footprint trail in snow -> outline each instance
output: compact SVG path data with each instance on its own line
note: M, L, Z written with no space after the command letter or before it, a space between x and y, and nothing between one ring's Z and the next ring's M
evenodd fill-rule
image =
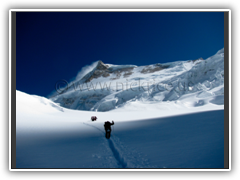
M83 123L83 124L91 127L101 132L101 134L103 134L104 141L106 145L106 147L110 149L119 167L117 168L154 168L151 166L149 166L148 161L146 158L142 157L142 156L139 152L131 150L122 143L116 136L112 136L112 134L110 139L106 139L105 136L105 132L99 128L93 125L91 125L87 123ZM107 140L107 144L106 142Z

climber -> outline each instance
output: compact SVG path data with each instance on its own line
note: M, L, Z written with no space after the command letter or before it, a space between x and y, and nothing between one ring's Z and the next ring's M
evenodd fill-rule
M111 124L109 121L106 121L104 125L105 130L106 134L106 138L109 139L111 134L111 126L114 125L114 121L113 120Z
M96 116L92 116L91 119L92 121L96 121L97 119L97 117Z

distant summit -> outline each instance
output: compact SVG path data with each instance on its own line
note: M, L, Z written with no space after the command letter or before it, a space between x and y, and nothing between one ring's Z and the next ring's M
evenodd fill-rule
M137 66L131 65L109 65L105 64L100 60L99 60L95 68L90 72L84 76L81 80L81 82L85 82L85 83L89 82L94 79L96 79L100 77L108 77L113 74L117 76L111 79L112 80L118 79L121 75L121 73L124 73L125 78L126 77L131 74L132 74L131 71L134 67L138 67Z
M98 61L95 67L81 78L75 82L71 84L63 91L57 95L51 98L51 100L66 108L93 111L107 111L115 109L131 107L133 103L150 104L169 102L173 103L177 106L179 105L189 107L207 106L208 104L223 105L224 103L224 49L221 49L214 55L204 60L200 58L193 60L183 61L179 61L161 64L159 63L151 65L142 66L130 65L121 65L105 64L101 61Z
M102 76L105 77L109 76L108 71L107 73L108 66L103 63L103 62L99 60L96 66L93 70L94 71L92 71L85 75L82 79L84 82L90 82L92 79L97 78Z
M108 67L109 66L105 64L100 60L99 60L97 65L95 69L98 70L106 70Z

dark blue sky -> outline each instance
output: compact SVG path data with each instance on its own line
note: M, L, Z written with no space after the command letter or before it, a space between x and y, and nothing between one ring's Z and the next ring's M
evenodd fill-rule
M17 90L46 97L55 89L55 84L58 80L63 79L69 81L74 78L82 67L98 60L102 60L104 63L144 65L182 60L196 59L200 57L206 58L213 55L220 49L224 47L224 12L117 12L17 12L17 46L16 73L17 71L16 84Z

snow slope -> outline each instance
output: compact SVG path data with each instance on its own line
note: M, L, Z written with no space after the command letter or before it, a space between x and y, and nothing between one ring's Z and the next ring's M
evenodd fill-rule
M17 91L16 96L17 113L16 124L16 160L17 168L224 168L224 48L205 60L201 59L143 66L138 67L134 65L119 65L105 64L100 61L94 63L89 67L84 67L83 71L79 72L77 78L58 94L54 94L50 99ZM103 124L107 121L115 121L111 138L106 140ZM93 115L99 117L95 123L90 120Z
M97 112L71 110L62 107L43 97L29 95L18 90L16 102L17 107L16 132L16 160L17 168L224 168L224 113L223 106L215 105L210 105L208 110L203 109L208 105L191 108L182 107L169 103L167 107L170 110L158 111L150 106L148 111L133 111L125 112L121 111ZM103 122L107 120L115 120L111 137L108 141L104 136ZM99 119L95 122L89 121L92 115L96 115ZM136 108L142 104L135 104Z
M95 63L95 67L83 77L79 80L69 84L65 89L60 91L58 95L52 96L51 100L66 108L79 110L102 111L102 112L106 111L122 109L134 109L136 103L141 106L145 106L151 104L154 106L161 106L167 102L174 102L178 105L180 104L186 108L193 107L223 105L224 103L224 49L220 49L215 55L204 60L202 59L183 61L178 61L169 63L149 65L148 66L118 65L105 64L102 62ZM189 105L189 99L194 99L194 101L191 100Z

